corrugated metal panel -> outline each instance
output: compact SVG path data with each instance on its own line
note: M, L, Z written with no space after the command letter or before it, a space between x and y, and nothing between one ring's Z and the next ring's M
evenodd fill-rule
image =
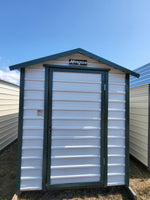
M47 62L47 64L54 64L59 65L59 64L63 65L68 65L68 62L70 58L75 59L79 59L88 60L88 66L91 67L105 68L109 68L111 69L109 73L109 88L108 117L109 117L108 122L109 120L108 127L108 136L115 136L118 140L121 136L122 138L118 142L116 146L115 139L110 139L110 137L108 139L109 146L108 147L108 185L124 185L125 183L125 129L125 74L105 64L101 63L98 62L83 55L79 54L73 54L75 55L64 57L65 58L60 58L54 61ZM113 171L115 168L117 169L119 174L113 173ZM118 178L119 176L118 182L116 177L115 176L115 174ZM113 161L114 165L110 165ZM78 115L80 112L79 110Z
M110 70L109 83L109 88L108 103L109 101L108 110L108 186L119 185L124 185L125 183L125 74L112 73Z
M84 182L95 182L100 181L100 123L101 87L101 74L76 73L60 72L53 72L53 88L52 123L52 133L51 166L51 184L73 183Z
M1 150L17 138L18 126L18 117L19 99L19 86L15 85L5 81L0 80L0 150Z
M150 82L150 63L148 64L147 64L134 70L135 72L140 73L140 78L138 78L138 79L132 76L131 78L130 85L131 89L133 87L141 86L142 85L149 84Z
M140 86L133 88L130 89L130 153L144 164L147 166L148 166L148 85L142 85L144 86Z
M43 123L44 119L43 116L38 116L38 110L42 110L42 111L44 115L44 78L45 72L44 74L44 69L41 65L41 67L36 67L34 68L30 67L25 69L25 79L24 104L23 127L23 136L22 153L21 176L21 190L40 190L42 187L42 164L43 142Z

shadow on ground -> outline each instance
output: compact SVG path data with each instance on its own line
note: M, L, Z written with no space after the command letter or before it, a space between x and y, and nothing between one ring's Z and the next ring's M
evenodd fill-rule
M19 197L20 200L99 200L129 200L131 199L127 191L124 187L111 187L106 189L102 188L94 188L74 189L56 190L44 192L37 191L33 192L22 192L20 196ZM15 192L16 167L17 151L17 142L15 142L1 152L0 153L0 200L11 200ZM143 165L139 163L135 160L131 160L130 165L130 180L131 186L138 196L138 199L146 200L150 199L150 173Z
M93 188L87 189L89 188L83 189L76 189L60 190L48 192L25 192L21 194L20 198L21 200L25 199L37 200L37 199L42 200L83 200L81 199L86 200L106 200L104 199L111 200L129 200L130 198L128 192L122 187L113 187L105 189L99 188Z

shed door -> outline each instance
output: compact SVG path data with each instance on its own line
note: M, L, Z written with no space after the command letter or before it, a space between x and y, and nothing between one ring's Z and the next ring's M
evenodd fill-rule
M51 69L50 76L49 104L50 116L50 120L49 124L50 130L48 147L49 145L48 180L48 186L54 187L63 186L87 185L93 183L101 183L101 169L102 165L101 158L101 119L102 91L103 86L102 83L103 73L100 71L96 71L67 70Z

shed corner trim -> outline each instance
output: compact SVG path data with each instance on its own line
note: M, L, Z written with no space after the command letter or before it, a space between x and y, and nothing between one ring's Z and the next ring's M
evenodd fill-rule
M21 164L22 148L22 139L23 123L23 114L24 98L24 84L25 72L24 68L21 68L20 79L20 91L19 108L19 115L18 132L18 144L17 159L17 163L16 180L16 193L19 193L20 191L20 182L21 176L20 178L21 174Z
M129 83L129 76L130 75L126 74L126 78L125 81L126 79L125 92L125 120L126 118L125 123L125 184L128 188L129 186L129 86L130 88Z

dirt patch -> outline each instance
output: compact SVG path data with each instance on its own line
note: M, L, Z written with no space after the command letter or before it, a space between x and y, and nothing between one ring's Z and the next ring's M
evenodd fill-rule
M129 195L123 187L113 187L105 189L99 188L82 189L64 190L57 190L49 192L25 192L20 196L19 200L125 200L130 199Z
M150 171L146 170L148 169L140 163L134 159L131 159L130 162L130 185L137 195L138 196L138 200L146 200L150 199Z
M107 189L101 188L93 188L66 190L58 190L46 192L41 192L37 191L33 192L23 192L19 197L20 200L130 200L130 198L127 191L122 187L112 187ZM17 142L15 142L0 153L0 200L11 200L11 199L15 193L16 177L16 170L17 148ZM143 165L136 161L132 159L131 158L130 165L130 185L137 195L138 196L138 200L146 200L150 199L150 173Z
M2 151L0 153L0 200L10 200L15 192L15 186L16 172L16 168L17 150L17 142L14 142L14 143L10 145Z

